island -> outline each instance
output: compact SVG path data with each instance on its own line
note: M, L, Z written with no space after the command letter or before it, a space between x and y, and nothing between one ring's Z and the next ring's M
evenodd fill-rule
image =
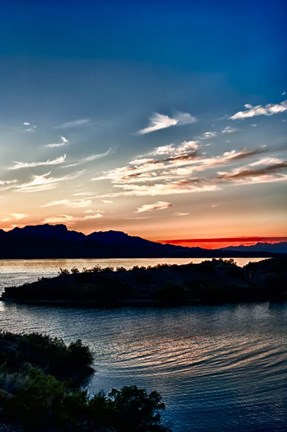
M57 277L51 278L42 278L33 283L27 283L18 287L6 287L2 295L2 300L21 303L58 304L88 306L93 307L146 306L172 306L192 304L214 304L265 301L285 301L287 297L287 256L281 256L247 264L243 268L236 265L234 260L215 259L201 262L200 264L170 265L165 264L154 267L140 267L136 266L129 270L122 267L116 269L95 267L91 269L86 269L81 272L75 267L70 271L62 269Z

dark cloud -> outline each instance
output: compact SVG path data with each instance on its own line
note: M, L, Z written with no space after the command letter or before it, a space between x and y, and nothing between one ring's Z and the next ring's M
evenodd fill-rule
M219 179L232 180L242 179L259 177L277 173L282 170L285 170L287 167L287 160L276 164L273 164L259 168L253 169L249 167L245 167L237 169L234 170L229 172L219 173L218 177Z

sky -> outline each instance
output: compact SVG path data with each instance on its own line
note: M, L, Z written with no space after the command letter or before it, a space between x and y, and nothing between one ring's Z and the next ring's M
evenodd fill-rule
M88 1L57 1L2 0L0 9L0 228L7 230L27 225L64 223L71 229L88 233L95 231L119 230L155 241L207 239L278 239L287 237L287 153L286 130L287 108L286 2L282 0L203 1Z

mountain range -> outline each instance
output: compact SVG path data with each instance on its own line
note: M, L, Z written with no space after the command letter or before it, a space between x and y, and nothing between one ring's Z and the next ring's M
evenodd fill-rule
M21 259L40 258L148 258L189 257L193 258L197 257L201 258L206 257L264 257L287 253L287 243L285 242L275 244L259 243L253 246L247 246L231 247L213 250L205 249L197 247L184 247L167 244L162 244L146 240L140 237L130 236L123 232L118 231L94 232L88 235L68 229L64 224L55 225L43 224L45 225L28 226L21 228L16 228L7 232L0 229L0 258L17 258Z
M245 245L237 246L230 246L226 248L222 248L218 250L225 251L246 252L271 252L277 254L287 254L287 242L271 243L270 243L259 242L254 245L250 246L243 246Z

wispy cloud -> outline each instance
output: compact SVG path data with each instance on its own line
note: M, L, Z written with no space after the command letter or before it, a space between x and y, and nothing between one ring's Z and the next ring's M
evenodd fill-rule
M14 184L17 183L17 179L12 179L14 180L3 180L1 181L0 179L0 186L9 186Z
M179 212L175 213L176 216L185 217L183 216L187 216L191 213L187 212Z
M271 157L265 157L267 158L262 158L256 161L249 164L248 166L252 167L257 166L272 166L277 165L284 164L284 162L282 159Z
M92 192L76 192L78 193L73 193L74 196L88 196L92 195Z
M150 133L156 131L174 126L180 126L194 123L198 120L195 117L188 113L182 113L180 112L173 117L166 115L158 113L154 113L149 120L149 125L145 128L138 131L137 134L141 135Z
M15 161L13 165L7 168L9 170L16 170L26 168L33 168L43 166L49 166L58 165L64 163L66 159L66 154L64 154L64 155L52 160L43 161L37 162L21 162Z
M91 179L94 180L103 180L110 179L115 186L123 188L125 184L132 183L152 183L162 181L168 181L185 178L189 178L195 173L202 172L220 165L224 165L231 162L260 154L266 151L265 147L250 150L246 149L237 150L232 150L221 155L217 156L209 157L204 153L199 153L196 146L184 142L173 149L173 157L168 154L159 152L157 147L151 154L153 155L158 154L158 156L153 158L143 157L132 161L126 166L104 172L102 176Z
M226 127L220 132L224 135L229 134L227 135L234 134L237 132L239 132L237 131L239 130L232 127L228 126Z
M42 222L44 225L45 223L54 224L63 223L69 226L69 225L73 225L78 222L97 219L102 218L103 216L101 211L98 211L91 214L86 215L82 217L64 214L59 215L57 216L45 218Z
M168 202L160 201L157 202L152 204L147 204L143 205L138 208L137 207L136 213L140 213L152 211L164 210L172 206L172 204Z
M239 120L248 118L252 118L256 116L262 116L260 115L270 116L281 113L285 112L287 109L287 101L282 101L281 103L275 104L268 104L264 106L261 105L253 106L250 104L246 104L243 106L247 109L244 111L240 111L229 117L230 119L235 120Z
M119 192L113 192L104 194L99 196L99 198L111 198L125 196L163 196L179 194L196 193L216 191L222 189L211 181L202 179L195 178L188 180L182 180L166 182L159 182L152 184L137 184L115 185L116 188L120 188L122 190Z
M41 206L43 208L55 206L63 206L73 208L83 208L88 207L92 205L92 201L88 199L76 200L71 200L65 199L63 200L58 200L52 201Z
M28 217L28 215L24 213L11 213L10 215L6 217L1 219L1 222L5 222L3 223L9 222L14 220L14 222L17 221L24 219L27 217Z
M108 171L94 180L105 179L110 179L113 187L113 191L98 196L98 198L105 199L124 196L165 196L177 194L199 193L220 190L227 184L245 184L287 181L286 167L287 162L274 157L265 157L255 160L253 159L269 151L265 145L254 149L232 150L216 156L208 156L195 147L191 146L192 150L184 152L180 150L183 144L174 147L169 146L163 146L163 152L158 147L150 153L132 161L126 166ZM232 169L224 171L214 172L215 168L225 165L229 166L236 165ZM240 167L236 166L240 161L251 159L248 165ZM150 205L138 208L147 211L151 209ZM169 155L173 151L173 156ZM152 158L148 157L153 154Z
M207 131L203 133L199 138L203 140L206 140L214 138L217 136L217 132L213 131Z
M44 147L51 148L56 148L64 146L69 144L69 140L66 137L62 136L60 138L60 142L52 143L44 145Z
M11 216L17 220L20 220L25 218L29 216L28 215L24 213L11 213Z
M101 211L98 211L98 212L91 214L89 214L79 219L78 217L78 220L83 220L83 221L87 220L91 220L101 218L103 217L103 215Z
M112 152L112 148L109 148L106 152L98 154L93 154L77 160L72 161L69 163L63 166L63 168L68 168L77 166L83 164L87 163L104 158Z
M91 180L110 180L115 191L99 196L101 198L111 198L121 196L161 196L177 194L205 192L217 190L221 188L220 180L209 172L220 166L234 164L245 159L255 157L267 151L267 148L264 146L253 149L248 149L232 150L216 156L207 156L206 152L201 151L202 147L198 141L185 141L177 145L172 144L157 147L149 153L142 155L131 161L125 166L113 169L105 172L100 176Z
M56 126L55 125L55 129L66 129L79 127L84 126L90 123L90 119L88 118L82 118L80 119L76 119L71 121L65 122Z
M54 188L61 182L71 180L76 178L80 176L84 171L80 171L72 175L68 175L60 177L55 177L51 176L51 172L46 173L41 175L33 175L31 180L18 185L15 188L16 191L23 192L39 192L49 190Z
M223 180L233 181L241 183L262 183L282 181L287 180L287 174L282 173L281 171L286 171L287 165L287 161L283 161L275 159L270 159L266 158L254 163L225 172L218 172L218 179Z
M54 224L63 223L68 224L72 222L74 222L74 217L70 215L63 214L58 216L45 218L42 222L44 224Z
M201 144L197 141L193 140L191 141L184 141L178 145L171 144L169 145L156 147L153 151L148 154L152 156L172 155L176 157L177 156L181 156L190 153L194 154L199 148Z
M24 132L28 132L31 133L35 131L36 129L36 125L34 125L29 122L25 121L24 123L23 121L24 131Z

